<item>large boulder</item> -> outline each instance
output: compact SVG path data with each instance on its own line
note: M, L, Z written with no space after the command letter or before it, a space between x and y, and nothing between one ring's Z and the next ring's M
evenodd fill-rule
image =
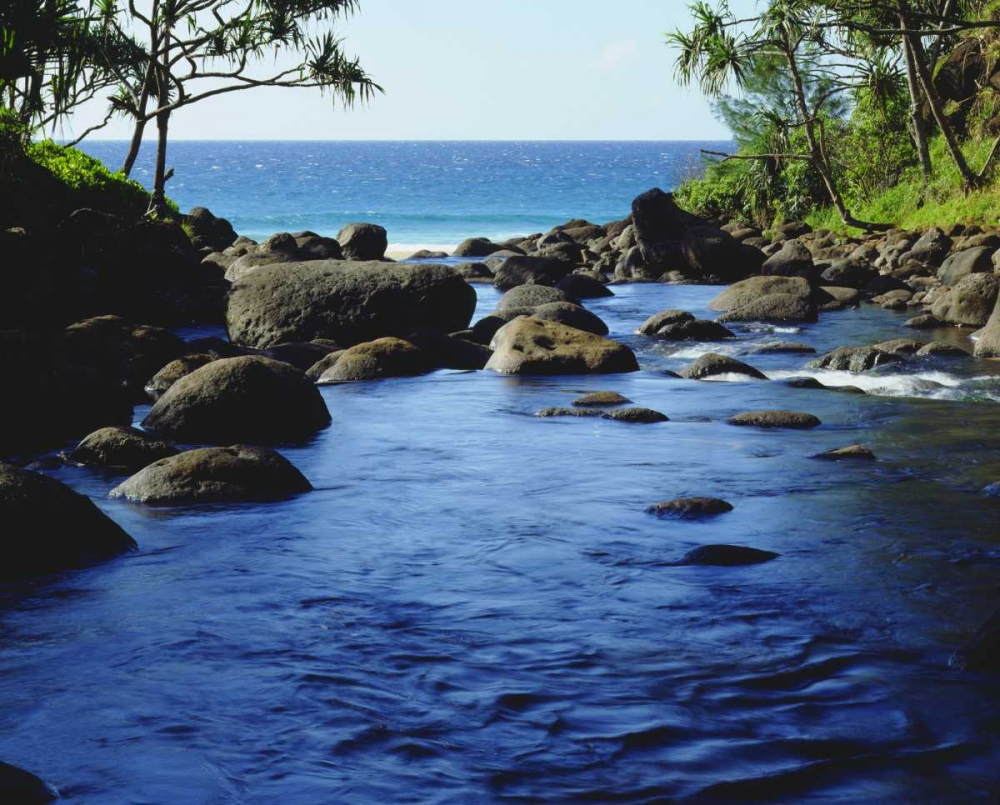
M336 238L342 249L344 256L347 260L362 261L376 261L384 258L388 243L386 230L382 226L370 223L350 223L340 230Z
M690 270L688 274L693 277L731 282L742 279L759 271L764 261L763 253L734 239L730 234L716 227L705 225L700 225L686 229L682 241L682 249Z
M321 394L312 382L301 372L287 364L258 356L247 356L214 361L181 378L155 403L142 423L146 430L182 441L195 443L230 444L240 442L278 442L305 439L328 425L331 418Z
M419 348L408 341L394 337L386 337L356 345L343 352L333 365L319 377L318 383L370 380L394 377L404 377L424 374L433 368L430 358Z
M677 206L672 194L664 192L658 188L654 188L635 198L631 205L635 239L645 265L658 275L670 271L686 269L687 263L681 243L688 228L701 222Z
M72 452L69 457L71 461L87 466L115 468L135 472L156 461L177 454L178 450L171 444L151 438L135 428L108 427L97 430L85 437Z
M233 284L228 300L227 323L231 340L236 343L263 349L280 343L328 338L346 346L388 335L403 336L415 328L427 326L448 332L466 329L476 305L476 291L449 267L435 264L356 263L341 261L312 261L263 267Z
M816 272L811 252L798 240L789 240L784 242L778 251L766 259L760 269L762 274L766 276L797 277L802 277L812 280L816 278Z
M230 282L234 282L251 272L266 265L304 261L299 253L298 244L292 233L282 232L271 235L261 244L248 246L242 255L230 262L225 271L225 279Z
M914 244L908 253L908 257L919 262L931 265L939 265L948 253L952 243L951 239L939 228L933 227L923 234Z
M485 345L427 328L421 328L409 334L405 340L420 348L435 367L464 370L483 369L492 352Z
M812 322L817 320L817 306L811 299L807 299L795 294L781 293L768 294L739 307L731 309L718 318L718 322L777 322L781 323Z
M476 237L467 239L458 245L454 251L452 256L461 257L485 257L502 250L504 247L495 243L484 237Z
M1000 297L998 299L992 314L986 325L980 332L976 341L974 353L976 357L985 358L1000 358Z
M504 374L518 374L541 375L632 372L639 369L634 353L625 346L609 339L557 323L526 317L518 317L498 330L490 345L493 353L485 368Z
M207 353L196 353L181 357L169 362L153 375L146 383L144 389L147 395L155 401L161 396L180 378L213 361L218 359L218 356Z
M708 305L712 310L727 311L742 307L762 297L773 294L784 294L793 295L808 301L814 299L815 291L807 280L799 277L755 276L735 283L711 300Z
M963 278L971 274L980 273L992 273L993 269L992 257L994 250L986 247L977 247L954 253L947 258L938 270L938 277L944 285L955 285Z
M808 363L807 367L813 369L825 369L837 371L864 372L883 365L900 362L902 358L897 354L868 346L870 347L842 347L833 350Z
M496 307L498 311L502 310L529 307L534 307L545 304L563 302L574 302L575 300L564 291L550 286L529 284L517 286L507 291L499 300Z
M949 324L981 327L985 325L990 318L997 301L1000 290L1000 278L991 273L973 273L965 276L957 282L953 288L940 296L932 305L931 312L938 320Z
M829 267L822 271L821 277L824 282L832 286L855 289L864 289L878 274L878 270L866 260L858 258L842 258L834 261Z
M554 286L572 272L572 265L562 260L551 257L514 256L506 258L496 269L493 285L500 290L507 290L520 285L528 284Z
M171 504L203 502L223 502L273 499L310 491L312 486L299 470L280 454L269 448L241 444L225 447L212 447L191 450L154 462L129 478L110 492L111 497L153 504Z
M17 580L82 566L98 560L107 559L137 548L134 540L109 518L87 497L77 493L56 480L6 464L0 464L0 541L0 581Z
M16 805L44 805L58 799L60 794L38 777L30 772L0 761L0 801Z
M653 327L648 320L639 331L664 340L677 341L717 341L731 339L736 337L734 333L719 323L711 320L689 318L677 321L663 323Z
M553 302L545 304L498 310L486 317L475 325L474 332L480 333L491 324L490 320L496 319L504 324L520 316L528 316L541 320L555 322L598 335L607 335L609 331L607 324L598 316L585 308L570 302Z
M237 234L231 224L227 219L215 216L211 211L203 207L193 207L183 219L191 236L191 242L195 249L210 248L219 252L230 246L237 238Z
M579 299L607 297L615 295L609 288L597 278L584 274L573 273L566 276L557 283L556 287L572 298Z

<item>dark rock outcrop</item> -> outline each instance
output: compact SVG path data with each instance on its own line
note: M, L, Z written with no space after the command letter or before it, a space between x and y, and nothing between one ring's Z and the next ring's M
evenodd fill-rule
M359 261L377 261L383 258L388 245L387 233L384 227L370 223L351 223L341 229L336 238L342 249L344 257L348 260Z

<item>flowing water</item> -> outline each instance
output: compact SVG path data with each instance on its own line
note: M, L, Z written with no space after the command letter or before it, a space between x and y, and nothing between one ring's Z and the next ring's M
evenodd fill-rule
M481 372L440 371L424 377L322 387L334 423L308 443L280 448L314 482L315 492L268 504L152 508L104 498L120 477L70 466L51 473L97 500L140 544L141 552L85 571L2 590L0 620L0 758L32 769L59 786L69 803L614 802L996 802L1000 788L1000 722L996 678L951 670L947 658L994 609L999 598L1000 508L979 491L1000 476L1000 366L971 359L932 359L849 380L872 390L871 396L790 388L778 381L695 382L664 375L709 348L740 354L757 343L790 338L824 349L903 336L904 315L869 307L823 315L821 323L780 331L746 328L729 344L661 344L633 333L647 315L676 306L704 316L715 287L634 285L589 304L640 357L642 372L615 376L516 378ZM612 389L671 418L662 424L634 425L592 418L538 419L533 412L597 389ZM722 541L780 552L773 563L735 568L670 566L691 547ZM686 494L727 498L736 509L710 522L661 521L643 511L650 504ZM735 412L770 407L808 411L824 421L813 431L757 431L724 423ZM798 376L809 355L743 356L771 377ZM876 463L820 463L810 455L859 441L875 451ZM494 308L498 292L478 286L480 315Z

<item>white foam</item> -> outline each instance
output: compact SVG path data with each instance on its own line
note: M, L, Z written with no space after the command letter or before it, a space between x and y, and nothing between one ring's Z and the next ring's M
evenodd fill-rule
M773 333L792 334L801 332L803 328L789 325L785 326L757 322L748 324L744 327L747 331L757 333Z
M910 374L893 374L889 375L862 373L854 373L845 371L801 369L788 371L783 370L771 372L769 376L773 380L782 380L794 377L811 377L828 386L855 386L874 396L903 397L915 397L935 399L960 399L966 395L958 389L973 379L963 378L945 372L933 371Z
M739 373L724 373L699 379L704 381L719 382L760 382L762 379Z
M663 350L669 357L679 359L694 360L710 352L730 356L740 354L745 351L745 346L735 342L700 342L692 345L686 345L674 351Z

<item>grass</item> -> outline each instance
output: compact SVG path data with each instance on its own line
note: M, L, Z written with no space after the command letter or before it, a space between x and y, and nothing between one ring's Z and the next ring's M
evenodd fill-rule
M888 223L902 229L919 230L937 226L943 228L956 224L1000 227L1000 174L995 165L992 182L969 193L962 191L959 173L946 149L943 139L939 137L932 141L930 150L935 175L925 186L918 168L908 168L897 184L865 202L853 204L850 211L859 219L875 223ZM815 229L824 228L840 233L858 234L862 231L844 225L833 207L826 207L809 214L805 220ZM977 172L984 163L993 141L967 141L962 149L973 171Z

